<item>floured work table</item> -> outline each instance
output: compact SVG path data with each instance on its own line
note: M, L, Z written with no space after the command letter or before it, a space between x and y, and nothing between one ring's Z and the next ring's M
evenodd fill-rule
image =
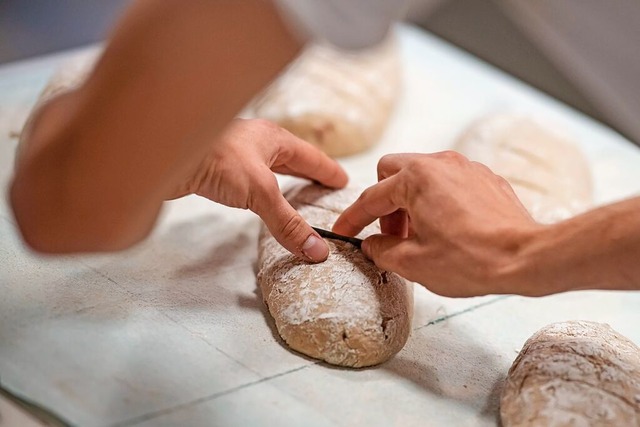
M554 321L580 319L605 322L640 344L640 292L574 292L536 299L510 296L452 299L439 297L416 285L413 332L405 348L389 362L377 367L359 370L337 369L291 352L281 343L256 287L255 272L259 218L248 212L231 209L192 196L168 203L150 239L123 254L53 258L33 256L21 242L5 197L0 202L0 386L9 393L47 410L66 423L85 426L208 425L232 426L408 426L497 425L500 385L524 341L539 328ZM551 117L574 135L592 165L597 203L613 201L640 192L640 150L614 132L419 29L399 27L404 70L404 90L384 139L371 152L341 160L355 184L369 185L375 181L375 164L383 154L393 152L431 152L450 148L460 132L475 119L493 112L516 111ZM0 178L4 193L12 172L16 138L9 134L19 130L27 112L56 66L72 52L0 67ZM9 403L0 397L0 411Z

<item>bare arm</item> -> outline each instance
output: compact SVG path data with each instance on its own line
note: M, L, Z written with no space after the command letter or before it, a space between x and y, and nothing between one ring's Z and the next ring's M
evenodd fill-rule
M640 198L636 197L598 208L573 218L544 228L523 249L511 273L518 277L528 278L529 285L528 294L537 295L581 289L640 290Z
M380 182L367 190L336 222L334 231L352 236L368 224L380 217L383 234L370 237L363 242L363 250L381 268L399 273L437 293L448 296L469 296L506 293L537 296L578 289L640 289L640 197L592 210L577 217L552 225L537 224L525 210L506 181L481 164L469 161L457 153L450 152L430 155L392 155L384 157L378 165Z
M25 240L37 249L49 252L70 252L120 249L135 243L147 234L154 223L163 200L170 197L196 170L211 150L211 145L245 103L289 62L301 47L288 32L272 4L263 0L223 1L199 0L138 0L116 29L95 71L82 87L47 104L34 121L33 131L26 141L10 191L12 206ZM324 181L329 185L345 185L346 177L335 162L303 148L306 157L335 176ZM292 221L294 226L282 232L288 248L298 253L310 230L304 222Z

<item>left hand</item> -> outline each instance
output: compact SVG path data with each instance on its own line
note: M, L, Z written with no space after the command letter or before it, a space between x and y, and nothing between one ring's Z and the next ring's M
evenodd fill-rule
M260 216L278 242L295 255L309 261L316 262L324 261L328 255L328 246L285 199L280 190L274 172L314 180L329 187L343 188L349 179L339 164L315 147L273 123L259 119L235 119L219 137L211 143L206 156L194 172L181 185L172 198L194 193L227 206L251 210Z

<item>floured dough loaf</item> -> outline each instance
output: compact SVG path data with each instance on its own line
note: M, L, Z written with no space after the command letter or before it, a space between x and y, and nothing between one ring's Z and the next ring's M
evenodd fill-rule
M410 334L413 304L413 285L393 273L381 271L354 246L341 241L327 240L330 248L329 258L324 263L312 264L299 260L279 245L264 226L259 243L259 261L258 284L281 337L294 350L335 365L351 367L362 367L382 363L402 349ZM329 230L339 214L360 195L357 190L349 189L334 191L313 184L288 197L291 203L310 224ZM376 233L376 229L370 227L364 234Z
M501 398L501 416L504 427L529 426L553 427L566 426L640 426L640 348L605 324L582 321L573 321L548 325L532 336L526 343L510 369Z
M315 145L331 156L335 157L351 155L367 149L378 141L386 126L400 89L400 60L395 38L391 37L378 47L362 52L343 52L329 46L317 44L309 46L293 64L252 103L252 110L254 115L277 123L301 138Z
M549 223L568 218L589 208L593 199L590 169L581 151L565 136L550 126L530 117L519 115L502 114L487 117L473 124L460 138L455 149L471 159L487 165L493 172L504 177L512 186L522 202L536 220L543 223Z

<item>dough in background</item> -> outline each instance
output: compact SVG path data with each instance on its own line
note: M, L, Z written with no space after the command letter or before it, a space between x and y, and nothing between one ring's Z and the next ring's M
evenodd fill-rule
M589 208L593 202L591 171L583 154L569 138L548 124L528 116L512 114L499 114L486 117L471 125L458 140L455 149L472 160L485 164L495 173L502 176L509 182L524 205L536 220L543 223L550 223L565 219Z
M509 371L501 399L501 418L504 427L529 426L552 427L571 426L640 426L640 348L606 324L583 321L571 321L547 325L528 339Z
M275 122L301 138L315 145L332 157L348 156L369 149L379 140L388 122L400 90L401 74L399 51L395 37L390 36L383 44L363 52L350 52L340 51L330 46L319 44L310 45L294 63L260 95L253 102L250 109L255 116Z
M258 281L264 299L274 320L279 334L292 349L309 356L336 365L350 367L363 367L382 363L402 349L410 334L413 306L413 285L395 274L379 270L358 248L346 242L327 240L330 248L329 258L324 263L312 264L299 260L283 248L263 226L259 242ZM315 185L309 185L287 196L291 203L311 225L329 229L339 214L361 193L355 189L331 190ZM365 235L378 232L374 225L364 231Z

